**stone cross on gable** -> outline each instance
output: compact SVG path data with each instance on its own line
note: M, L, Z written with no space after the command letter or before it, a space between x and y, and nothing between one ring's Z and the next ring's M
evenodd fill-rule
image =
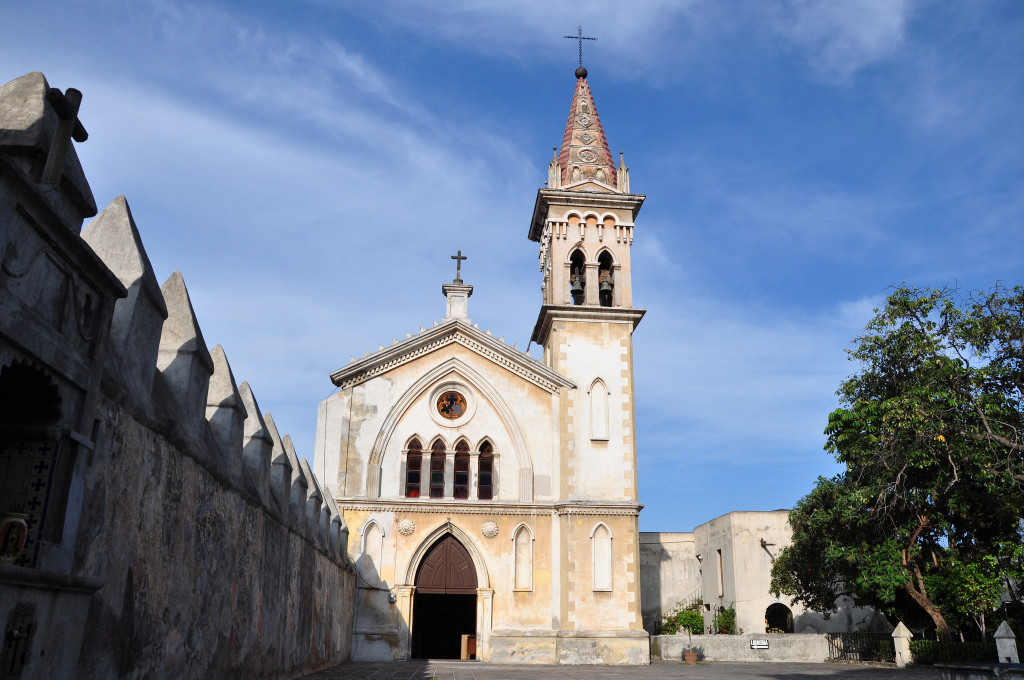
M451 259L456 260L457 264L457 272L456 277L453 282L458 284L462 284L463 282L461 278L461 262L469 258L461 255L461 250L458 250L456 255L451 256Z
M58 88L50 88L46 94L46 98L59 117L59 123L52 137L50 147L42 177L42 184L56 187L59 183L70 143L72 138L79 143L87 140L88 134L78 117L78 113L82 99L82 92L70 87L64 94Z

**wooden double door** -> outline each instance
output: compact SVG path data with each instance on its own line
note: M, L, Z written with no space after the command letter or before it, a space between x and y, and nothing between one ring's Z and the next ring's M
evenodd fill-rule
M477 579L475 566L466 548L450 533L436 542L425 557L416 575L412 628L412 658L449 659L460 659L462 635L476 635L476 621Z

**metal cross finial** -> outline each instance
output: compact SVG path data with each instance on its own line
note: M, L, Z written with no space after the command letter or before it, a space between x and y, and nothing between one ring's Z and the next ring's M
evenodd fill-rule
M469 258L461 255L461 250L458 250L456 255L451 256L451 259L456 260L457 264L457 274L454 282L462 284L461 273L461 262Z
M582 46L583 40L592 40L596 41L597 37L589 37L583 36L581 24L578 27L578 33L576 36L568 35L562 37L566 39L573 39L578 41L579 51L579 66L583 67L582 54Z

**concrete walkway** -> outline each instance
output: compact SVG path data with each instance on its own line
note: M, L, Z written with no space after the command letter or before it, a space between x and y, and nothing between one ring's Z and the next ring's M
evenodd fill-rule
M306 676L302 680L590 680L801 680L805 678L839 678L855 680L937 680L941 677L938 669L929 666L913 667L900 670L893 667L866 666L834 663L709 663L696 666L667 662L656 662L649 666L573 666L495 665L476 662L440 661L410 661L387 663L351 663Z

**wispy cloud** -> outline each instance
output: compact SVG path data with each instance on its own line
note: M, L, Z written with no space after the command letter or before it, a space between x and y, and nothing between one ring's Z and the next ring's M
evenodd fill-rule
M909 0L848 0L844 2L830 2L818 0L782 0L769 10L772 28L805 52L809 66L822 78L842 82L864 67L892 57L904 44L907 23L911 9Z

